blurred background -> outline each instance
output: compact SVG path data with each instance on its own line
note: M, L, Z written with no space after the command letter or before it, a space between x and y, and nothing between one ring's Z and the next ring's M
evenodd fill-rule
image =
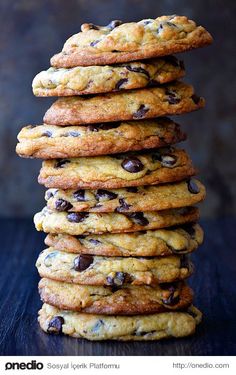
M41 162L36 160L20 159L14 152L17 134L21 128L27 124L40 124L45 112L54 99L34 98L31 89L31 83L34 76L40 71L49 68L49 58L61 49L64 42L71 35L79 31L81 23L90 22L100 25L106 25L113 19L119 19L123 21L136 21L146 18L155 18L162 15L174 14L185 15L207 28L213 34L214 42L212 46L181 55L185 62L187 73L185 80L194 85L198 94L206 97L207 105L204 110L179 117L177 120L188 133L188 140L184 145L190 153L194 162L199 169L201 180L206 184L208 193L207 199L202 206L202 217L209 218L236 214L236 160L235 155L236 133L235 120L236 106L235 95L236 89L235 70L236 0L228 0L105 0L0 0L0 87L1 91L0 110L0 191L3 202L0 206L0 217L29 217L44 206L44 188L37 184L37 177Z

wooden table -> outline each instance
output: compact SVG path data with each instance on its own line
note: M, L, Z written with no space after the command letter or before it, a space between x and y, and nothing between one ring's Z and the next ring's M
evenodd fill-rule
M43 248L43 239L44 235L35 231L30 220L19 220L4 219L0 220L1 240L0 262L1 266L0 277L0 296L1 300L0 323L0 355L99 355L103 356L120 355L236 355L236 300L235 296L236 282L236 218L226 218L213 221L206 221L202 223L206 232L205 244L193 256L196 268L196 272L190 281L196 293L195 301L197 306L204 312L204 319L195 336L189 338L164 340L159 342L142 342L126 343L109 341L105 342L90 342L83 340L78 340L64 336L51 336L42 332L37 323L37 312L41 304L37 290L38 275L34 265L38 254Z

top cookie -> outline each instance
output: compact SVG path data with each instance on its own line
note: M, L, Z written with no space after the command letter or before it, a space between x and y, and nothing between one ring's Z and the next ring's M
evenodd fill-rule
M81 32L70 37L66 42L61 52L53 56L51 60L51 65L58 67L67 67L97 65L103 65L130 61L168 55L173 53L182 52L207 45L212 43L212 36L201 26L197 26L195 22L184 16L171 15L159 17L155 19L146 19L138 22L124 23L116 20L111 22L105 27L94 25L90 23L81 25Z

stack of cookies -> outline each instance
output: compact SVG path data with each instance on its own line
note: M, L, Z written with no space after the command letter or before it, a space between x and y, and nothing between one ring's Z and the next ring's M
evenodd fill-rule
M21 157L44 158L38 181L48 188L45 197L48 205L34 217L36 229L48 234L44 242L49 247L40 254L36 265L42 278L39 284L40 297L44 303L39 313L39 323L43 330L49 333L61 333L92 340L116 339L123 340L155 340L167 337L182 337L193 333L201 318L199 310L192 305L193 293L185 280L194 272L188 254L196 250L203 240L203 231L197 222L200 212L193 206L205 198L205 188L194 176L196 171L187 152L174 145L187 138L178 124L165 116L183 114L204 107L204 99L195 94L192 86L179 81L185 74L184 64L171 54L210 44L212 39L207 30L184 17L174 15L145 20L135 23L123 23L115 21L104 27L84 23L80 32L67 40L62 51L51 59L51 68L38 74L33 81L33 91L36 96L60 96L44 115L44 125L24 127L18 137L17 152Z

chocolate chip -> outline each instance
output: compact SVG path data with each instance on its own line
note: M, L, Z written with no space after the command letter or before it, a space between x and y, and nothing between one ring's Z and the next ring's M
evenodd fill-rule
M122 21L118 20L114 20L110 22L106 27L112 30L122 24Z
M112 50L113 53L118 53L122 51L116 50Z
M95 204L94 208L101 208L102 206L102 204Z
M50 189L46 191L45 196L46 201L47 201L51 198L55 196L55 195L58 190L56 189Z
M67 215L67 218L69 222L78 223L83 222L89 215L89 213L85 212L72 212Z
M87 269L93 262L93 256L89 255L83 255L85 254L81 255L80 255L74 259L73 269L76 271L81 272Z
M61 334L62 332L62 326L65 322L63 317L59 316L54 316L49 322L47 330L48 333L55 334Z
M119 195L115 193L107 190L102 189L98 189L95 195L96 199L99 200L102 198L109 200L112 200L117 198L118 196Z
M98 132L100 130L108 130L116 128L120 126L120 122L113 122L115 123L107 122L109 123L96 124L90 125L87 127L89 131L96 132Z
M136 193L138 192L138 188L136 187L128 187L126 188L127 192Z
M52 259L56 257L58 253L59 252L55 251L53 252L48 254L44 259L44 264L47 268L48 267L52 266Z
M157 33L159 33L163 30L163 26L161 23L157 29Z
M96 323L92 328L91 331L95 333L99 331L105 324L102 319L99 319Z
M100 28L100 27L91 23L88 23L86 26L90 29L99 30Z
M66 159L61 159L57 161L56 160L55 168L62 168L68 163L70 163L70 160Z
M177 161L177 157L175 155L171 155L165 154L167 155L162 155L161 160L161 165L164 167L169 167L175 165Z
M109 276L106 278L107 282L108 285L113 286L120 286L124 284L126 277L126 273L122 272L116 272L114 276Z
M179 96L172 90L168 89L166 89L167 101L168 99L169 104L178 104L181 100Z
M128 79L126 78L122 79L121 79L116 83L115 88L117 90L119 90L123 84L127 83L128 81Z
M76 131L70 131L68 132L64 134L63 133L63 137L71 137L69 136L74 137L79 137L80 135L80 133Z
M85 190L81 189L78 190L73 193L73 197L79 202L81 202L86 201L85 196Z
M93 245L97 245L101 244L101 241L93 239L89 239L89 242L93 244Z
M165 305L173 306L174 305L178 303L180 299L178 295L176 296L174 296L174 292L175 291L171 292L169 296L167 298L163 298L162 301Z
M197 194L201 191L200 190L198 186L194 180L191 179L187 181L187 184L189 192L193 194Z
M168 99L169 104L178 104L179 103L181 99L173 96L169 96Z
M200 102L200 97L194 94L191 96L191 98L196 105Z
M131 173L137 173L144 169L144 166L140 160L136 157L129 157L131 158L126 158L121 164L122 168Z
M71 203L65 200L60 198L61 199L56 200L55 205L56 210L60 212L66 211L70 210L73 206Z
M153 22L152 20L146 20L142 23L145 25L149 24Z
M48 130L44 131L44 133L43 131L42 136L51 137L52 137L52 132Z
M124 198L120 198L119 201L120 205L121 206L116 208L116 212L123 212L128 211L131 206L132 205L130 205L126 203Z
M136 67L128 66L127 64L126 69L132 72L141 73L145 75L149 78L150 78L150 75L148 71L140 67Z
M149 223L148 219L143 216L145 215L141 212L137 212L135 213L127 213L126 216L127 216L133 220L136 224L144 226L148 225Z
M142 104L137 111L137 112L134 113L133 116L134 119L141 119L145 117L145 114L149 111L149 107L148 109L144 104Z
M174 27L177 28L177 24L176 26L175 24L168 21L167 21L164 23L170 27Z
M100 42L100 40L96 40L92 42L91 41L90 46L92 46L93 47Z

